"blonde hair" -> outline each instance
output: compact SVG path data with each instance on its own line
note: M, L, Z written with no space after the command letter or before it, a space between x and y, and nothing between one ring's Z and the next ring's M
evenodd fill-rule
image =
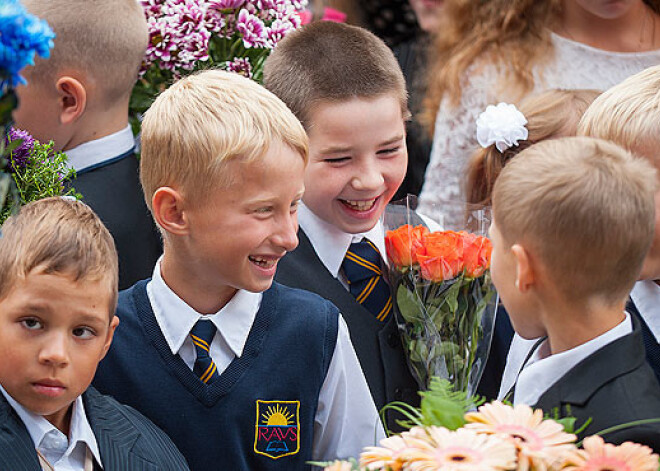
M284 103L273 94L256 83L237 74L216 70L207 70L182 79L163 92L146 112L142 123L140 175L147 205L151 208L153 194L160 187L168 186L176 188L193 204L201 204L211 189L223 185L229 185L233 177L226 169L227 162L237 159L247 162L255 161L264 156L272 144L280 142L294 150L306 163L308 154L308 140L302 125Z
M39 269L48 274L59 274L69 276L76 282L82 280L107 281L108 287L110 318L114 315L117 301L118 281L118 267L117 254L112 236L92 209L83 203L59 197L51 197L27 204L20 209L19 213L8 218L2 227L2 237L0 237L0 299L5 297L14 285L17 279L23 279L35 269Z
M521 243L531 250L546 268L563 294L581 300L599 298L611 304L624 300L636 280L653 237L655 218L654 193L656 189L655 170L645 160L633 157L629 152L610 142L598 139L582 137L568 137L543 141L523 151L504 168L495 185L493 193L494 220L506 244Z
M121 100L127 100L137 79L140 66L144 58L148 42L148 29L143 9L136 0L23 0L26 7L30 12L47 21L56 34L50 59L37 59L34 68L27 68L28 80L47 86L62 73L68 73L72 70L89 74L93 83L99 86L99 93L92 96L98 96L100 104L112 104Z
M392 93L400 102L402 113L407 119L409 115L405 78L393 53L382 40L363 28L332 22L316 22L292 32L280 42L266 61L264 68L264 85L286 103L308 130L310 126L309 113L318 102L337 102L360 98L373 98Z
M495 87L506 86L508 91L514 92L520 99L534 88L534 67L544 65L551 57L554 50L551 40L550 30L556 26L562 12L561 0L490 0L486 1L464 0L444 0L440 26L433 46L429 51L428 87L424 105L423 120L432 132L440 104L444 97L449 97L449 104L456 106L460 101L464 77L470 67L488 64L497 65L501 81ZM660 14L660 0L644 0L656 14Z
M578 133L584 135L610 140L633 152L640 144L652 145L656 147L660 144L660 66L654 66L632 76L606 91L587 109L579 124Z
M527 120L528 138L511 147L503 152L499 151L494 144L486 148L480 148L471 156L466 175L466 189L467 201L473 204L490 205L493 186L499 174L506 163L522 151L535 143L547 139L575 135L580 119L588 107L601 92L594 90L565 90L554 89L528 96L520 102L519 109Z

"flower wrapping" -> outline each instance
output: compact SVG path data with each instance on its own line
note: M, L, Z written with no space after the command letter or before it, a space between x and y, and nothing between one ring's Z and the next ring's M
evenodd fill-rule
M475 390L486 362L494 323L496 294L490 278L490 258L492 246L487 238L474 232L445 230L433 232L423 225L403 224L386 232L385 240L390 269L389 273L398 325L410 369L421 389L427 389L433 376L449 380L456 390L471 393ZM393 227L386 219L386 227Z

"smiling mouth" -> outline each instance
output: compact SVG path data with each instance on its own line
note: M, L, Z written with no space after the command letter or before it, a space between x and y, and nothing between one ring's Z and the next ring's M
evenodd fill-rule
M255 256L248 256L249 260L253 263L262 268L269 269L275 266L279 259L277 258L267 258Z
M368 211L372 209L377 202L378 198L367 200L345 200L339 199L343 204L349 208L356 211Z

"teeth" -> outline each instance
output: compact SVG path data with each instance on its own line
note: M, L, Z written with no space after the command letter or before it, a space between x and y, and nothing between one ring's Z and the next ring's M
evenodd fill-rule
M266 268L270 268L276 265L276 260L268 259L267 259L260 257L250 256L249 259L254 263L261 267Z
M344 203L352 209L360 211L365 211L370 209L375 205L376 199L370 200L343 200Z

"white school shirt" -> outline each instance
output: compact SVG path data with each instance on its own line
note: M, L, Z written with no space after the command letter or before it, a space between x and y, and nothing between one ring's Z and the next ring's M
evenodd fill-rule
M660 287L654 280L644 280L636 282L630 295L637 309L649 328L657 342L660 342Z
M127 125L124 129L110 135L84 143L72 149L64 151L68 158L68 165L78 172L95 166L109 159L119 156L128 152L134 148L134 137L130 125Z
M84 471L86 454L88 448L97 463L103 467L96 439L85 413L82 397L78 396L73 404L69 436L66 436L42 416L31 412L15 400L0 385L0 390L10 405L16 412L26 427L36 448L53 467L55 471Z
M365 237L377 247L386 265L388 264L384 238L384 227L380 220L370 231L360 234L350 234L342 231L335 226L321 219L302 203L298 207L298 219L299 225L304 231L322 263L334 277L338 279L348 291L348 283L341 267L342 263L351 244L359 242Z
M547 339L540 345L519 374L515 389L513 401L514 405L520 404L535 405L543 394L555 383L562 378L565 374L579 363L603 347L624 336L632 333L633 327L630 315L624 312L626 318L616 326L599 336L585 343L566 351L554 354L548 354Z
M320 391L315 419L312 459L318 461L333 460L339 457L358 457L364 447L375 444L385 436L377 411L351 342L345 321L339 315L338 338L326 377ZM147 294L158 324L173 354L178 354L192 370L196 357L195 348L188 333L199 319L205 318L214 323L217 331L210 345L210 354L220 375L235 357L240 357L261 302L262 294L239 290L229 302L217 313L209 315L200 314L182 300L167 286L160 273L161 256L155 267L152 279L147 285Z

